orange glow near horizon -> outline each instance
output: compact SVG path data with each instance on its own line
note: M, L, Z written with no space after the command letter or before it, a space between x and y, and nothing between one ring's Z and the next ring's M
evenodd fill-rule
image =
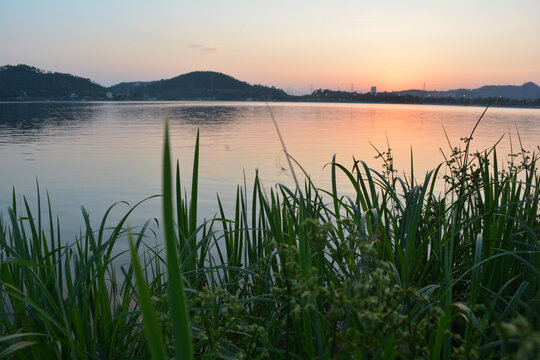
M407 4L396 0L367 3L345 0L335 3L312 1L257 3L240 0L231 4L217 1L183 4L172 2L158 5L136 1L119 0L111 4L102 0L85 3L66 3L59 0L53 0L46 3L4 2L0 3L0 43L4 44L0 58L0 65L24 63L51 71L67 72L85 77L107 86L123 81L158 80L197 70L220 71L247 82L306 92L312 88L351 89L366 91L373 85L381 91L421 88L425 81L426 89L472 88L490 84L521 84L529 80L540 84L540 47L535 39L540 32L540 2L533 0L522 0L519 4L481 0L474 2L462 0L445 4L423 0Z

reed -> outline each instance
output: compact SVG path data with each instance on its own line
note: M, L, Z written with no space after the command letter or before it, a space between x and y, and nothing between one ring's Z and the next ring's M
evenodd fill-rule
M238 186L233 214L228 214L217 197L218 218L201 221L197 220L199 143L197 135L190 198L182 188L178 161L174 184L166 124L163 163L163 246L150 245L157 241L148 230L149 222L137 229L126 226L132 207L117 224L108 225L109 207L98 229L93 228L83 207L84 230L72 244L61 239L60 223L53 218L49 197L44 218L39 200L35 212L25 199L22 213L16 208L15 195L6 219L0 217L0 357L19 358L268 358L351 359L382 358L534 358L540 351L540 221L539 210L540 182L536 155L521 149L503 168L495 147L482 152L471 153L470 144L474 132L448 154L441 165L418 180L414 176L412 158L410 176L400 177L393 167L391 151L378 153L384 164L379 172L356 160L350 170L334 160L329 164L332 180L331 189L318 189L307 176L292 189L280 184L265 191L257 175L252 186ZM124 254L114 249L120 238L130 242L131 265L120 267L114 261ZM337 185L338 175L349 179L355 194L351 197L341 195Z

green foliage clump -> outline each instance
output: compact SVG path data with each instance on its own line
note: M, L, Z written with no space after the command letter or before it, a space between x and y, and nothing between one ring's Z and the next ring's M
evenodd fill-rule
M500 326L504 342L508 352L505 358L512 359L540 359L540 330L534 330L528 320L522 317L517 317L508 322L502 323Z

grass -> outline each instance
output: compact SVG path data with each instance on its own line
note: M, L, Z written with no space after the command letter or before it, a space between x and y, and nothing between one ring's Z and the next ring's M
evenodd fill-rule
M20 359L59 358L104 359L113 358L282 359L537 358L540 351L540 256L539 177L536 155L520 149L503 169L495 147L475 154L469 151L473 133L447 155L444 163L420 179L396 175L390 150L378 154L383 162L382 171L371 170L363 161L355 161L351 170L331 161L332 189L318 189L308 178L293 189L280 185L265 191L257 175L251 188L238 186L234 214L228 217L218 196L217 205L220 216L206 221L197 221L198 135L196 141L191 196L182 193L178 162L174 179L166 124L163 163L163 246L152 246L155 241L146 224L137 229L125 225L132 209L118 223L109 225L106 212L98 229L91 228L87 212L82 208L85 229L73 243L62 240L59 221L54 219L48 197L44 218L40 200L34 212L25 199L23 212L16 208L15 194L7 218L0 218L0 357ZM123 254L115 251L115 244L126 239L130 244L131 264L121 268L114 261ZM356 193L351 197L340 195L336 178L341 175L348 177ZM435 191L444 185L444 193Z

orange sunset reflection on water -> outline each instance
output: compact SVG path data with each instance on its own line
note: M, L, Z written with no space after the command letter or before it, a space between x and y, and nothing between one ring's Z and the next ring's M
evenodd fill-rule
M316 186L329 190L331 183L330 163L335 153L337 161L350 169L354 159L365 161L373 170L382 171L382 162L373 146L383 153L390 146L398 175L410 174L411 148L414 160L414 174L420 182L428 170L433 169L445 160L440 151L450 152L443 128L453 146L459 146L461 137L467 137L484 109L479 107L371 104L274 103L234 102L163 102L97 103L38 103L2 104L0 142L0 167L11 170L1 174L0 202L4 207L10 205L12 185L16 185L16 192L33 197L36 176L42 188L49 191L55 211L70 224L79 224L81 204L92 214L102 214L108 206L116 201L124 200L132 204L148 196L161 193L161 164L164 118L169 117L173 159L179 159L183 187L190 188L193 155L196 133L200 130L199 199L201 217L211 218L216 212L216 197L218 193L225 207L232 206L237 185L247 183L249 189L257 170L267 191L278 182L293 187L291 173L271 118L271 112L278 124L289 152L304 168ZM482 150L491 147L504 135L498 149L499 162L503 165L510 151L510 133L516 152L518 143L516 125L525 149L536 150L540 130L540 109L490 108L476 130L470 150ZM141 223L160 212L158 200L147 202L132 221ZM351 195L352 186L342 174L338 179L339 191Z

